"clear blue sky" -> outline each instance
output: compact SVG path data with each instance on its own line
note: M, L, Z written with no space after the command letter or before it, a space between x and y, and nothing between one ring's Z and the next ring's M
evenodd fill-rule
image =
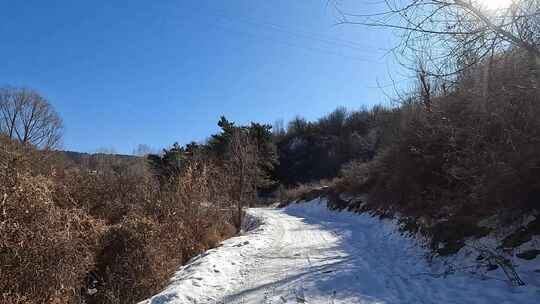
M65 126L64 149L91 152L103 147L112 148L121 153L130 153L140 142L157 148L168 146L174 142L186 143L192 140L201 141L217 130L216 124L221 114L238 123L253 121L272 123L280 118L286 121L298 114L309 119L315 119L342 105L352 109L387 101L378 84L388 85L396 67L385 53L393 44L393 33L356 26L335 26L336 16L325 0L277 0L181 1L177 0L143 1L50 1L34 0L16 1L0 0L0 85L25 86L38 90L53 104L64 120ZM349 9L361 12L372 12L378 9L367 4L374 1L345 1Z

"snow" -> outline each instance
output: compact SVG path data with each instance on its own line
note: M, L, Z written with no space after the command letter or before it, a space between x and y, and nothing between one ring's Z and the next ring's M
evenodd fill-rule
M429 263L424 256L428 253L412 239L399 235L395 222L379 219L366 214L329 211L325 202L317 199L307 203L293 204L283 209L257 208L248 210L248 225L251 230L242 235L223 242L221 246L198 256L177 271L166 289L141 304L258 303L444 303L540 303L540 286L535 284L519 287L512 287L503 280L501 274L493 274L493 278L477 277L465 272L445 276L439 275L444 261L440 260Z

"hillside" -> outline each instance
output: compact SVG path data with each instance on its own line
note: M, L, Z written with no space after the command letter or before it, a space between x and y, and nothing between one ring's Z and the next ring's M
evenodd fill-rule
M144 164L144 157L129 155L101 153L87 153L71 151L57 151L54 153L58 153L58 157L63 158L66 163L70 163L78 167L84 167L90 170L98 170L105 162L109 165L115 165L121 167L126 167L135 166L139 165Z

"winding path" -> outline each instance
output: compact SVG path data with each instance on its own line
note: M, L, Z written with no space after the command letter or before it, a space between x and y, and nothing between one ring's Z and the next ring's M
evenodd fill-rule
M183 303L357 303L540 303L540 294L535 286L519 289L510 287L504 282L497 280L482 280L463 274L445 278L428 275L435 271L422 256L424 252L408 239L395 232L395 226L366 215L360 215L344 212L338 213L327 210L325 204L313 203L294 205L284 209L251 209L249 213L252 219L259 222L259 226L245 235L226 241L223 245L196 258L177 272L169 287L159 294L144 302L148 304Z

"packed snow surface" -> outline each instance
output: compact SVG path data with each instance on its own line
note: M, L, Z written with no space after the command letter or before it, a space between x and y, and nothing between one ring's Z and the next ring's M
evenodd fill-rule
M397 233L394 223L369 216L328 210L324 202L314 201L302 204L293 204L284 209L257 208L248 210L248 231L244 235L227 240L219 247L206 252L179 269L165 290L142 303L146 304L189 303L364 303L540 303L540 287L534 283L524 287L512 287L499 277L489 278L479 278L466 273L459 273L447 276L437 275L437 269L427 263L425 252L414 241Z

